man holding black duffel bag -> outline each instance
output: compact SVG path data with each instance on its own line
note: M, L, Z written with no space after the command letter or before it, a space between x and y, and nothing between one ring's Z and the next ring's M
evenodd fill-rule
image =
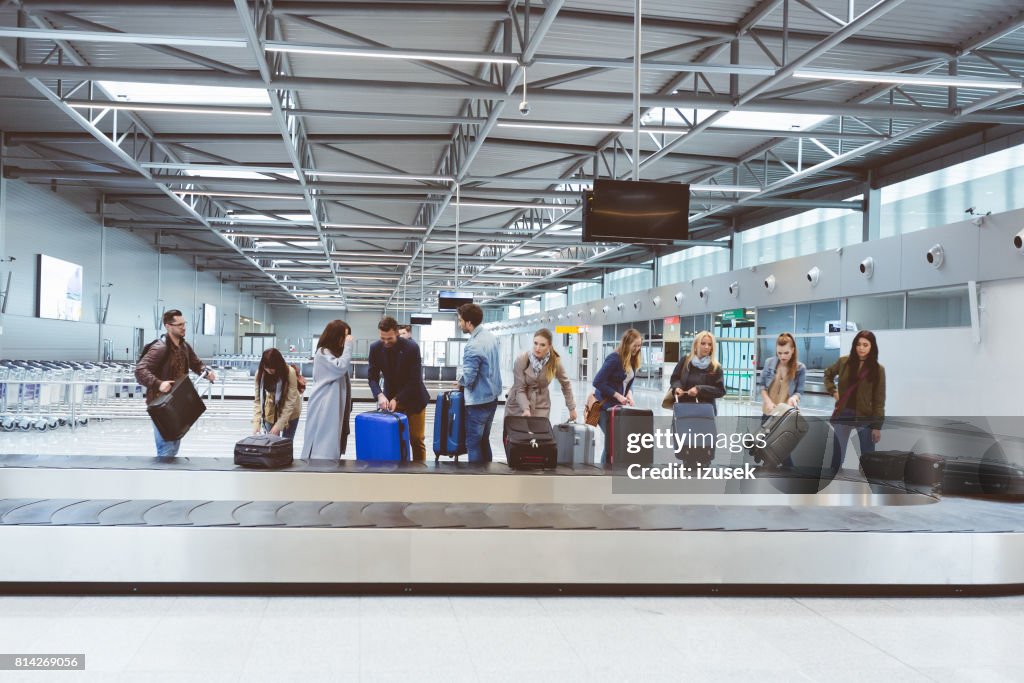
M214 372L203 364L189 344L185 341L186 323L180 310L172 309L162 314L166 335L146 345L135 369L135 376L140 385L146 387L146 401L148 406L165 394L169 394L181 378L191 383L186 377L190 369L213 383L216 379ZM154 433L158 458L172 458L177 455L180 445L180 437L172 438L161 434L159 426L154 421Z

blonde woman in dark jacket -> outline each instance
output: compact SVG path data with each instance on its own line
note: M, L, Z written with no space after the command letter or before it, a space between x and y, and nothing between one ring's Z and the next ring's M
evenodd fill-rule
M551 332L547 329L540 329L534 335L532 352L526 352L515 359L513 366L514 382L509 392L505 412L505 416L549 417L551 404L549 385L556 378L561 386L571 422L578 418L571 384L559 355L552 347L553 339Z
M832 418L835 435L832 462L832 471L838 471L844 458L846 446L851 430L857 430L861 453L874 451L880 437L885 415L886 382L885 369L878 361L878 348L875 336L871 331L861 330L854 338L849 355L840 357L837 362L825 369L824 376L826 391L832 394L836 402Z

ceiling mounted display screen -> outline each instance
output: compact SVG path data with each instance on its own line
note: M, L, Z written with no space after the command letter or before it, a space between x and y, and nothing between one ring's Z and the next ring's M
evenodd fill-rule
M473 296L471 292L443 291L439 291L438 308L439 311L452 311L456 310L461 306L465 304L473 303Z
M583 242L664 243L688 239L688 225L690 188L688 184L629 181L599 179L594 182L594 190L584 193Z
M415 325L432 325L432 316L428 314L413 314L410 318L410 324Z
M37 315L41 318L76 321L80 321L82 316L83 266L45 255L40 253L38 263L38 288Z

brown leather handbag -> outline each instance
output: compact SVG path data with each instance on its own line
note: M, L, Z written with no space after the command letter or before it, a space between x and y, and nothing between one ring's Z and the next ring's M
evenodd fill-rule
M584 414L584 420L587 425L598 427L603 400L597 400L594 392L591 392L587 398Z

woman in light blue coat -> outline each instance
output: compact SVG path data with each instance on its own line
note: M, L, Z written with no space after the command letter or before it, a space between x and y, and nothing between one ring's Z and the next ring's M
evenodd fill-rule
M798 354L794 338L790 333L784 332L777 337L775 355L766 359L760 378L761 394L763 402L761 424L765 422L777 405L784 404L797 408L804 390L806 371L805 365L798 361Z
M301 459L307 460L315 459L341 460L343 430L348 402L349 376L351 369L353 338L347 334L348 326L344 321L334 320L327 324L319 339L313 358L313 390L309 398Z

